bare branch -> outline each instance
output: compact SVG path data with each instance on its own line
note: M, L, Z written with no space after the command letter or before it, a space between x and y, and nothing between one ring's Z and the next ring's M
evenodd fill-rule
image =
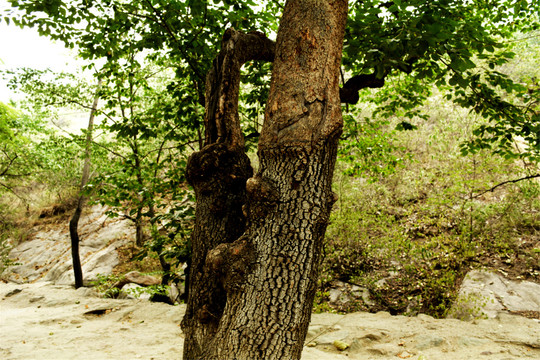
M5 188L11 193L18 198L23 201L26 202L26 199L22 197L18 194L16 193L15 189L10 186L5 184L1 182L0 181L0 186Z
M471 199L474 199L479 197L489 192L492 192L496 189L507 184L521 182L519 181L527 180L535 178L540 178L540 173L537 174L528 176L512 180L505 181L498 184L487 190L485 190L476 195L471 197Z
M0 176L7 176L8 174L8 172L16 159L18 158L18 155L16 153L15 156L13 158L9 158L9 156L8 155L9 162L5 168L1 173L0 171Z

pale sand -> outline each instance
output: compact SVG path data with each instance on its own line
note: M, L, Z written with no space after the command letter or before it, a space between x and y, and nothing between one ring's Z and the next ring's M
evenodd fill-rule
M185 306L172 306L140 300L115 300L84 296L88 289L75 290L68 286L58 286L40 282L32 284L0 284L0 359L42 359L46 360L69 359L116 359L181 359L183 336L179 325ZM434 359L447 360L482 359L495 360L518 359L540 359L540 323L536 320L501 313L497 319L466 322L451 319L439 320L423 315L416 317L391 316L387 313L356 313L347 315L327 314L314 314L306 343L310 342L317 347L304 347L303 359L314 360L337 359L397 359L404 358L429 360ZM351 347L341 353L332 344L335 339L341 339ZM98 315L84 314L91 311L98 311ZM17 288L22 291L13 294Z

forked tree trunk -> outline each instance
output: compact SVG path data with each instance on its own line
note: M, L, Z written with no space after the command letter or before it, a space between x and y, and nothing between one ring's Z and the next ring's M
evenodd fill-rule
M276 43L273 75L263 128L259 144L260 169L256 175L246 180L250 173L243 150L237 116L221 116L208 124L208 117L233 103L234 97L218 96L217 111L207 104L207 146L189 160L188 173L197 195L196 227L193 236L193 266L190 274L191 288L183 329L186 334L184 349L184 359L296 359L300 357L309 323L318 274L322 243L332 205L335 199L331 186L338 141L342 126L338 78L347 8L347 0L289 0L285 7ZM230 79L218 78L221 89L232 85ZM239 210L247 197L244 207L245 221ZM222 63L216 67L222 72L228 64ZM210 76L207 87L215 89Z

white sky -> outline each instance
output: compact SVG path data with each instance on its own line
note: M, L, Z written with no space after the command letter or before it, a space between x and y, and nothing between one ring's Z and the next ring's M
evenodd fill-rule
M56 72L66 71L67 72L77 72L83 63L81 60L76 60L75 52L69 49L65 48L61 42L54 42L48 38L43 36L39 36L37 30L32 28L26 28L22 29L12 24L7 25L2 16L0 18L0 70L13 70L17 68L24 67L43 70L48 68ZM69 111L65 113L59 114L56 124L70 131L76 131L86 124L88 115L85 113ZM24 97L24 95L8 89L7 84L0 74L0 102L7 103L11 100L18 100ZM0 15L10 6L6 0L0 0Z
M60 43L54 43L46 37L42 37L38 35L37 30L29 28L20 29L12 24L8 26L3 20L0 24L0 70L13 69L20 67L27 67L37 69L43 69L50 68L54 71L68 71L77 69L77 63L73 54ZM6 83L0 78L0 101L5 103L12 99L21 98L13 93L7 88ZM0 10L5 4L5 0L0 0Z

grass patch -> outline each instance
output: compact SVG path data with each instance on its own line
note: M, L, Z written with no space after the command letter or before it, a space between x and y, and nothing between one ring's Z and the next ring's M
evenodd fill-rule
M417 130L397 132L391 130L398 120L387 124L392 134L392 149L401 152L393 157L410 158L404 166L394 167L392 173L369 173L350 175L351 165L342 161L337 164L334 188L340 199L335 204L326 238L325 256L319 294L324 294L335 285L336 280L369 288L374 303L368 306L361 301L353 308L348 305L328 305L338 311L353 310L388 311L393 314L414 314L420 312L437 317L445 317L457 295L460 284L466 272L473 268L493 268L503 271L511 278L540 282L540 256L537 250L540 246L540 185L534 179L506 185L481 196L476 195L501 182L517 178L526 171L521 164L482 152L465 157L460 155L459 146L469 135L471 130L480 120L462 113L457 109L440 105L439 99L434 98L430 120L419 124ZM328 298L320 295L315 302L316 308Z

